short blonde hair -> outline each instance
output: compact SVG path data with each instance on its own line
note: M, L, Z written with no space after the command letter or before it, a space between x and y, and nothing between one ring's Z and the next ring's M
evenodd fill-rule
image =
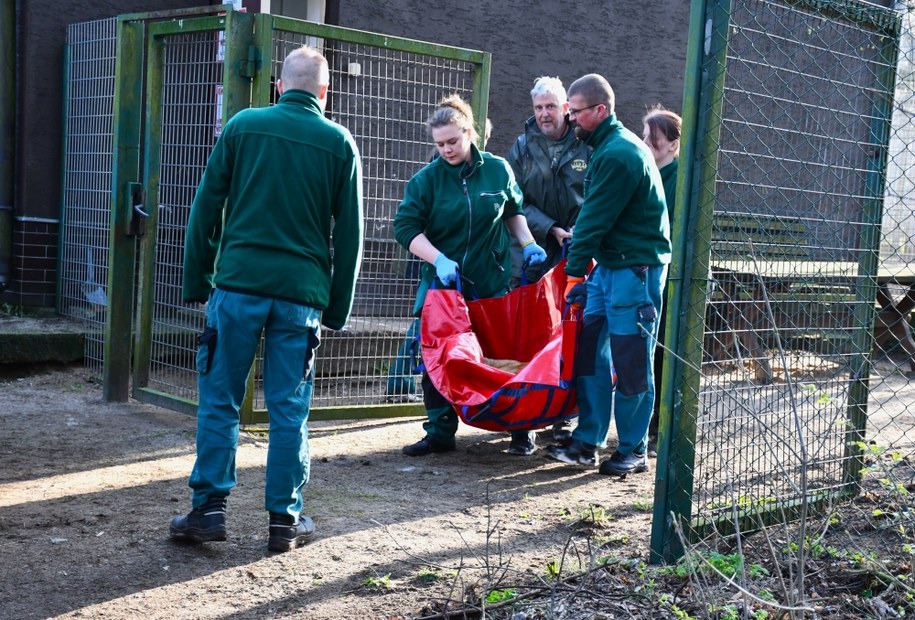
M324 56L312 48L304 45L289 53L284 61L280 77L285 89L291 89L304 90L313 94L318 95L323 87L329 85L329 69L328 64Z

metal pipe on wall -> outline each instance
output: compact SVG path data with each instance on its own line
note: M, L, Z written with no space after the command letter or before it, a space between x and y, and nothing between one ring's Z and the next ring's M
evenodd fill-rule
M15 169L16 80L16 0L0 0L0 60L0 127L0 294L8 288L12 277L12 237Z

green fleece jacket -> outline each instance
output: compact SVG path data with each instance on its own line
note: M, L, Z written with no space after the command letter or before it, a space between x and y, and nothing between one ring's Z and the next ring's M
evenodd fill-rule
M183 299L188 302L206 302L213 287L296 302L323 309L322 323L333 329L341 329L349 316L362 255L363 217L361 164L357 148L348 130L324 117L315 95L300 90L285 91L275 106L240 111L227 123L210 156L192 206L186 234L183 281Z
M632 266L669 264L671 257L670 228L661 176L650 152L642 140L622 125L613 114L596 128L586 142L593 148L589 168L585 180L585 197L575 228L565 271L572 276L584 276L592 257L602 268L615 269Z
M659 170L660 172L666 200L669 219L672 222L675 205L676 195L676 188L678 172L678 167L679 161L675 157L672 161Z
M404 197L394 218L394 235L397 242L407 249L417 235L424 233L431 243L447 257L457 262L465 287L472 285L471 290L464 289L465 296L484 298L500 295L507 291L511 274L511 259L509 249L509 234L503 219L523 213L522 196L511 169L503 158L472 148L472 161L453 166L442 158L436 158L413 176L407 184ZM423 263L421 281L414 312L420 312L426 292L435 278L434 265Z

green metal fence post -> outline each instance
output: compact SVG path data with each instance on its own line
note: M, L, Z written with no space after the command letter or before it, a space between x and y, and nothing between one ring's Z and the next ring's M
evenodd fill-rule
M474 72L473 79L473 92L471 98L471 105L474 112L476 129L478 133L480 142L479 145L482 149L485 145L485 130L488 113L488 108L491 66L491 54L487 52L482 55L483 59L478 69Z
M692 505L696 428L700 408L699 401L705 322L706 288L708 282L711 222L715 204L715 180L726 54L730 0L708 3L704 0L693 0L688 45L682 139L688 149L681 161L679 173L674 230L678 264L672 266L671 310L668 315L669 345L679 354L680 360L667 355L671 370L662 387L662 406L670 410L670 415L662 416L659 437L658 473L652 527L650 561L675 561L684 552L674 528L677 521L688 531Z
M144 44L144 24L118 19L113 132L114 140L112 201L109 237L108 307L105 328L103 376L103 395L105 400L123 402L129 398L130 356L132 339L134 276L136 253L136 240L128 231L133 208L130 184L138 181L142 100Z
M238 112L251 106L253 97L252 86L253 78L263 72L262 51L255 43L255 25L264 22L264 16L256 20L252 14L229 11L226 16L225 37L225 70L223 76L224 93L222 116L225 123ZM256 365L255 361L249 374L247 390L239 412L241 424L250 424L254 422L255 377ZM264 33L259 33L258 41L263 41Z

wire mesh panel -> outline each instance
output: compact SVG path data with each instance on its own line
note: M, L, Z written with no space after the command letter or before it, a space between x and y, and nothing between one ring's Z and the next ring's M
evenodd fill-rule
M159 126L151 132L159 137L156 196L154 266L149 354L148 386L171 395L196 400L196 337L206 324L202 310L183 303L181 292L184 238L191 205L209 155L221 129L223 87L224 31L207 30L201 32L177 33L161 37L161 81L158 87L160 118L151 120Z
M228 11L220 16L161 19L147 26L148 58L145 71L146 87L143 173L148 229L141 250L134 384L135 397L191 412L196 404L196 337L205 324L202 310L181 303L181 288L184 235L193 198L209 156L226 119L243 107L270 105L277 99L275 85L285 55L305 43L318 48L330 61L331 81L327 115L350 129L361 151L365 186L365 252L352 317L345 330L324 333L318 365L313 409L320 415L339 417L413 413L417 406L364 410L362 406L383 403L388 380L408 384L414 380L411 361L398 361L397 351L415 326L410 312L418 279L418 265L394 244L391 223L407 180L430 159L432 150L423 123L443 95L458 92L469 99L484 119L490 55L285 18ZM241 410L245 423L263 420L252 412L260 404L262 355L257 356L248 397ZM416 386L409 386L397 398L415 396Z
M100 373L103 361L105 312L107 304L108 234L112 179L113 100L115 76L116 18L69 25L67 33L66 92L66 122L59 268L58 309L60 314L83 322L87 325L84 355L87 367Z
M873 320L879 285L900 274L878 267L882 201L889 140L898 18L893 12L852 2L813 2L781 0L709 1L702 23L701 84L694 127L695 155L685 168L693 171L695 181L681 179L675 233L690 281L682 296L678 347L686 361L678 369L682 380L668 463L677 486L664 488L677 513L689 514L696 532L741 513L768 514L780 520L804 499L818 500L850 492L860 466L859 442L867 433L870 360ZM870 384L870 407L879 399L877 386ZM662 523L670 505L661 502Z
M345 32L332 30L320 38L301 30L308 25L278 18L274 31L271 77L278 78L285 55L305 43L317 47L328 60L331 78L326 115L350 130L361 152L364 182L365 249L351 317L344 331L324 331L317 364L314 398L314 406L353 406L407 400L420 388L413 374L414 362L410 350L414 333L412 311L419 275L419 261L393 241L393 219L408 179L431 159L433 148L424 123L442 97L456 92L469 101L481 69L479 62L436 55L432 49L390 49L390 41L345 41ZM274 90L271 103L278 97Z

